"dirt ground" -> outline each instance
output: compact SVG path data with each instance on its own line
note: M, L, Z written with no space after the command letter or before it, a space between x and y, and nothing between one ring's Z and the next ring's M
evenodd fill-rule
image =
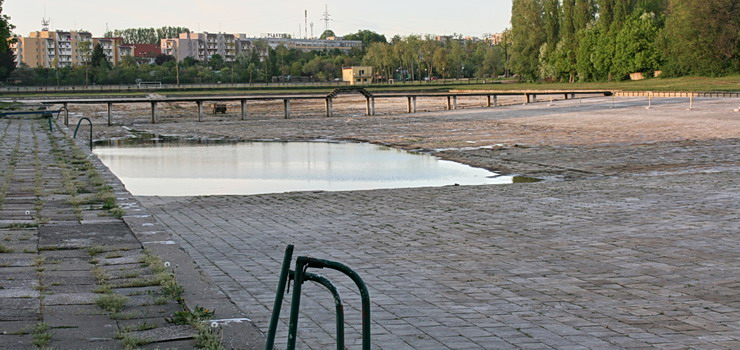
M500 107L485 108L485 98L460 98L457 110L445 111L446 98L419 98L416 113L406 114L406 98L385 99L376 101L376 116L365 116L365 100L361 96L347 95L334 100L334 117L325 118L323 101L294 101L291 106L291 119L284 119L282 101L248 103L248 119L241 121L238 103L229 104L227 114L213 115L210 104L206 104L203 122L198 121L195 103L160 104L158 124L152 124L149 106L145 104L114 105L113 126L106 126L107 113L104 105L71 105L70 128L83 116L93 119L95 139L131 136L133 130L165 135L242 140L309 140L322 139L370 142L404 149L431 152L441 157L501 172L552 178L571 178L589 176L637 175L659 172L706 171L718 168L737 167L740 162L740 111L740 98L695 99L690 111L687 98L653 99L649 108L647 99L639 97L619 98L606 97L545 101L527 104L519 97L499 99Z

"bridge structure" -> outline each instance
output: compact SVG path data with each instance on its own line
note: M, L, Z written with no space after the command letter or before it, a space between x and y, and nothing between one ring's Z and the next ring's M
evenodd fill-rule
M485 107L498 107L498 98L502 96L522 96L526 104L537 102L538 96L562 96L566 99L573 98L577 95L608 96L614 95L612 91L604 90L573 90L567 91L561 90L539 91L470 91L448 92L408 93L372 93L362 88L348 87L342 87L334 90L328 94L295 94L273 95L207 96L106 97L100 98L56 98L36 99L32 101L48 105L62 105L67 111L64 116L64 124L69 126L69 109L74 105L85 105L98 104L107 106L107 124L112 126L112 113L114 104L149 104L151 108L151 123L158 123L158 106L163 103L184 103L191 102L196 105L199 121L203 121L204 111L204 104L208 102L218 103L239 101L240 105L240 117L242 121L248 118L248 103L252 101L283 101L284 119L291 118L291 102L301 100L323 100L325 104L325 117L333 117L333 102L340 94L359 93L366 99L365 114L369 116L375 115L376 100L387 99L406 99L406 113L416 113L417 98L437 98L446 99L446 110L456 110L458 98L471 97L486 97Z

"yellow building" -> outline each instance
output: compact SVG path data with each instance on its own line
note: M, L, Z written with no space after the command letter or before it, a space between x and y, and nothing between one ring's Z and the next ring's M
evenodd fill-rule
M95 44L100 44L109 61L113 65L117 65L122 59L121 47L123 43L121 38L93 38L91 33L71 31L72 32L42 30L30 33L28 37L16 37L17 42L10 46L15 55L17 63L23 63L31 67L42 67L47 68L73 66L81 65L89 59Z
M350 82L350 85L370 84L373 80L373 68L370 66L354 66L352 67L347 67L342 69L342 75L343 81Z

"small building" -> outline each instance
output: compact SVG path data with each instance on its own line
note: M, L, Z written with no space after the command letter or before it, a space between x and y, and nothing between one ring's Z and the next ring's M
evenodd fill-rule
M370 66L355 66L351 67L347 67L342 69L342 75L343 81L349 82L351 86L354 85L369 84L373 82L373 68Z
M131 44L133 48L134 57L139 64L153 64L157 56L161 54L160 46L156 44Z

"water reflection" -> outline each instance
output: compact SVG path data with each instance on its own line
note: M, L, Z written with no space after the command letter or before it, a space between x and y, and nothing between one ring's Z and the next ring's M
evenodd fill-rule
M429 155L417 154L369 144L306 142L247 142L239 143L200 145L177 143L160 143L145 147L97 147L94 152L122 181L133 195L188 196L194 195L253 194L322 190L331 191L440 186L457 184L470 185L512 183L512 176L499 176L486 170L438 159Z

